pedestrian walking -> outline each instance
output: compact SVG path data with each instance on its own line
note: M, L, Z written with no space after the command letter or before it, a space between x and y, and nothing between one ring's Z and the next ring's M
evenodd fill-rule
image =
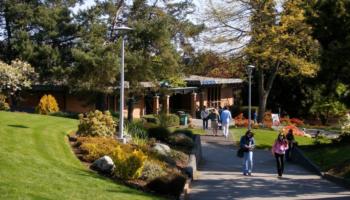
M286 161L291 161L292 151L294 147L295 139L294 140L293 130L291 129L289 129L288 134L287 132L286 138L288 142L288 147L289 147L286 151Z
M258 114L256 109L253 116L254 122L254 124L257 124L258 120Z
M215 109L213 109L210 113L208 118L211 120L211 126L213 133L214 136L217 136L218 128L218 124L220 120L220 117L218 111Z
M248 175L251 176L253 167L253 151L255 147L254 133L249 130L245 133L245 135L241 137L240 142L240 148L242 148L244 153L243 158L244 158L243 163L243 175L246 176Z
M285 153L288 148L288 142L285 137L282 133L279 133L279 134L272 147L272 153L274 156L276 160L278 176L280 178L282 177L284 170L284 157Z
M226 106L225 106L222 112L220 117L221 119L221 123L223 130L223 135L227 138L228 138L229 132L229 128L230 122L232 119L231 113Z
M208 120L209 112L206 108L206 106L203 106L202 110L200 116L201 114L201 118L203 122L203 129L208 129Z

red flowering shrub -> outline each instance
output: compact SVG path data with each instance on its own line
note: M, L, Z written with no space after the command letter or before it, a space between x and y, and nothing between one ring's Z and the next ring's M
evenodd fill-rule
M248 119L245 119L243 115L243 113L241 113L234 118L235 122L235 125L239 127L248 127Z
M300 126L304 125L304 122L301 120L297 118L292 118L291 117L290 122L296 126Z
M269 111L270 112L265 112L263 120L263 125L264 123L265 127L271 128L272 126L272 115L270 114L273 114Z
M282 117L281 119L280 117L280 123L284 125L290 125L291 123L291 122L290 118L286 117Z
M286 135L291 128L293 131L293 135L302 136L304 136L304 132L300 130L300 129L293 125L290 125L283 127L282 132Z

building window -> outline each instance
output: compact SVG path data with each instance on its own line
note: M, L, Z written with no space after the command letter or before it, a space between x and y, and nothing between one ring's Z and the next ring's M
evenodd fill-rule
M221 87L219 86L213 86L215 87L211 87L207 88L208 94L207 92L208 97L207 95L208 103L208 107L213 107L218 108L221 104L220 105L221 101Z

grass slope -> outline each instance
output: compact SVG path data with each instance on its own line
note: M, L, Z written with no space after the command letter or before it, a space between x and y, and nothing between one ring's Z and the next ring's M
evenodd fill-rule
M70 131L76 129L78 121L74 120L63 118L20 113L0 112L0 199L70 199L74 200L83 199L116 199L120 200L135 199L143 200L148 199L158 199L158 198L115 183L86 169L75 156L72 152L65 136Z
M254 136L257 148L263 148L261 149L270 148L272 146L277 137L278 133L277 131L262 129L254 129L251 131L253 131L255 135ZM234 140L239 142L240 139L242 135L244 135L247 130L246 128L233 128L229 130L233 136ZM307 145L311 145L313 143L313 139L305 137L295 136L296 141L298 142L299 146Z

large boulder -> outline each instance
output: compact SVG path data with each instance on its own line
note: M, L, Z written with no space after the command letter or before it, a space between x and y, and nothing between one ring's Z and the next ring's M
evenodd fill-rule
M95 160L91 166L91 168L95 170L104 173L106 173L111 174L115 167L113 160L108 156L104 156L100 158L96 160Z
M168 145L160 143L155 143L155 144L152 149L154 151L161 155L162 155L166 156L170 154L171 150L171 149Z

